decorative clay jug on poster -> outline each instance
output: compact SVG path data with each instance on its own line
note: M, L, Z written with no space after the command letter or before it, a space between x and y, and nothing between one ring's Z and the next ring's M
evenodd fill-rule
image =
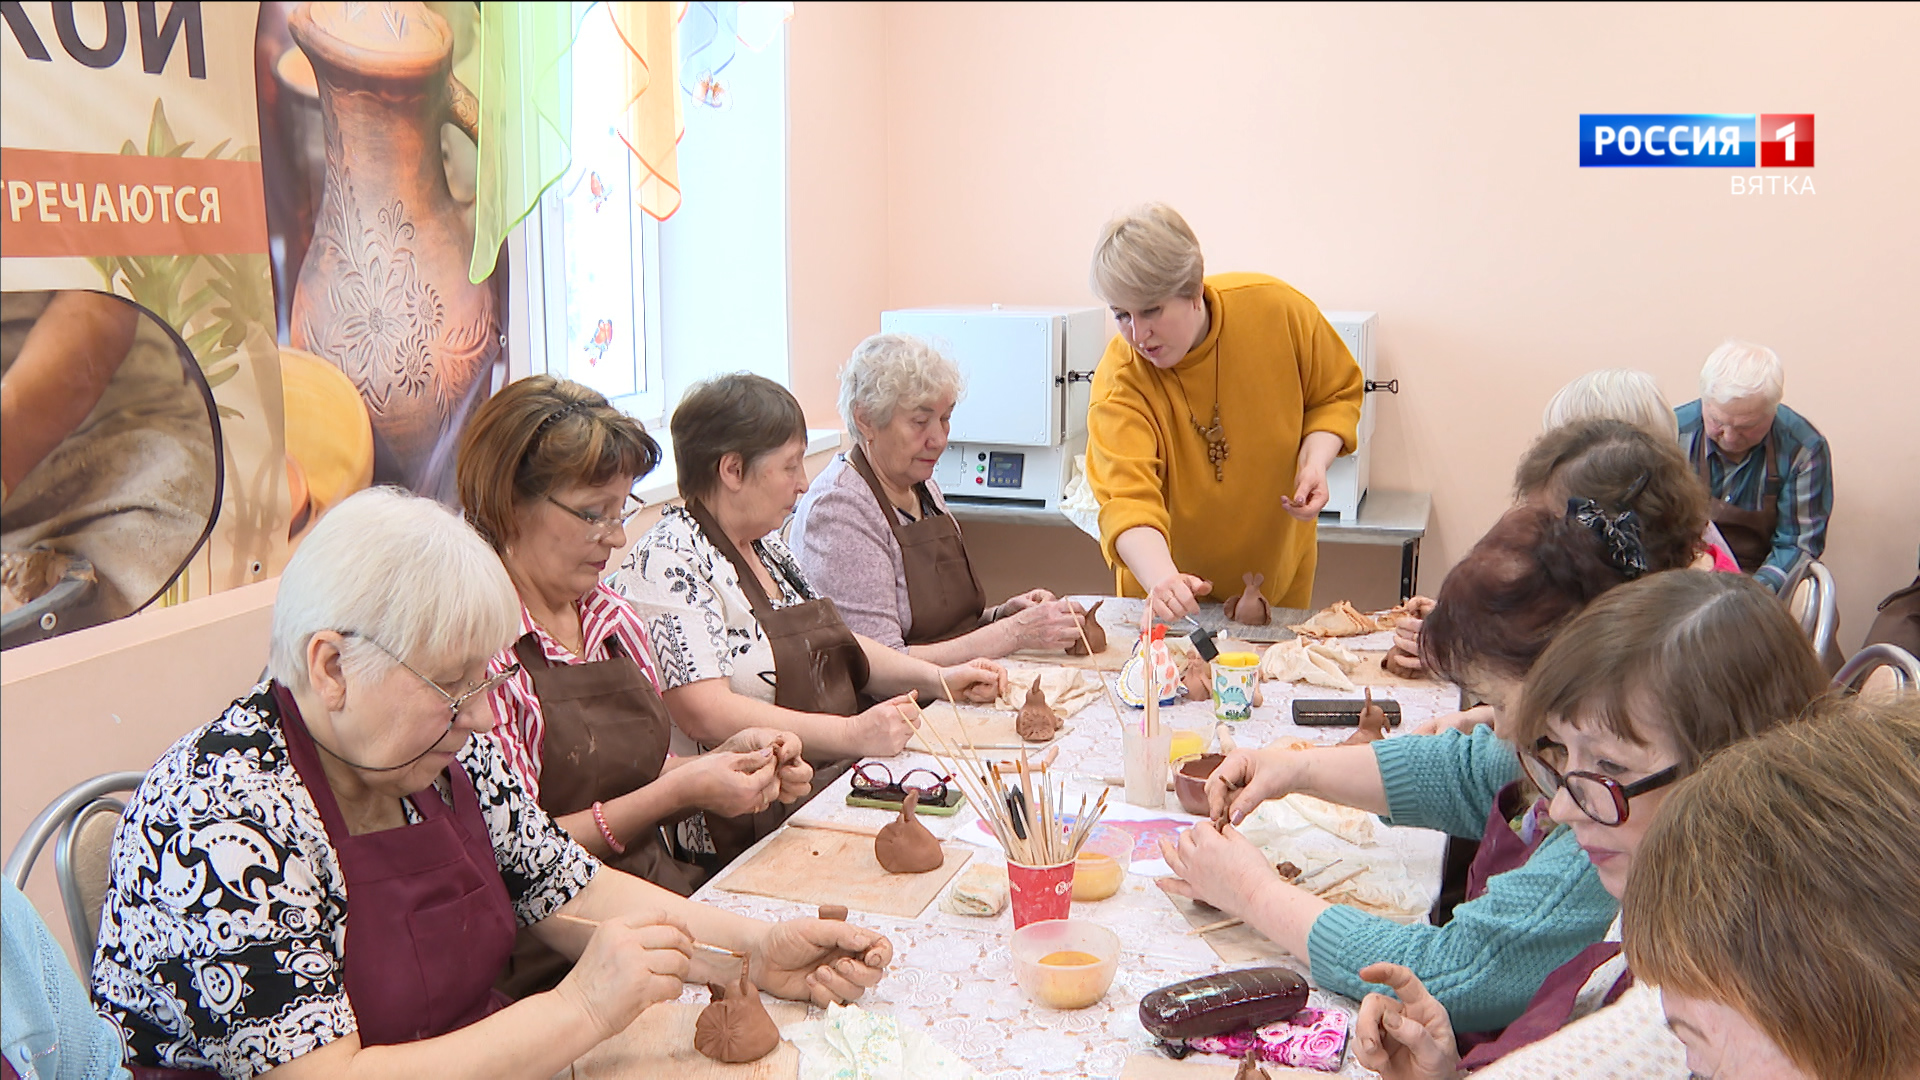
M291 342L342 368L364 397L376 439L375 481L399 482L420 493L451 501L456 440L466 414L488 385L487 375L501 345L497 304L490 284L469 284L473 208L455 201L449 190L441 143L441 125L453 122L472 136L478 123L474 98L450 76L454 38L445 20L419 3L315 3L301 5L288 19L291 36L311 61L318 87L326 141L325 172L313 239L294 292L289 331Z

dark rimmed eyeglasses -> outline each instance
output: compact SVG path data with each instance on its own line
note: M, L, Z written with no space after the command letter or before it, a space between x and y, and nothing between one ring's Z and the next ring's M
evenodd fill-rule
M434 689L446 703L449 710L447 724L422 751L398 765L382 766L367 766L349 759L314 740L327 753L353 768L369 772L390 772L407 768L431 753L457 724L461 708L472 699L485 695L505 684L521 671L521 665L517 663L456 696L447 692L445 688L409 664L396 653L368 635L355 631L335 631L343 637L360 639L367 642L384 653L397 664Z
M1672 766L1624 786L1609 777L1586 771L1561 772L1544 758L1543 754L1564 754L1563 750L1544 737L1530 750L1519 753L1521 764L1531 780L1549 801L1564 787L1577 807L1591 819L1602 825L1617 826L1628 821L1631 798L1671 785L1680 777L1679 765Z
M936 803L944 798L951 776L942 776L928 769L918 768L910 770L896 780L886 764L879 762L866 762L855 767L850 782L852 789L859 794L870 796L885 796L904 800L906 793L911 791L917 794L921 802Z
M629 494L621 512L614 516L601 515L590 510L582 510L568 505L550 495L546 496L547 501L589 525L589 538L611 535L623 528L629 520L646 508L646 503L635 495Z

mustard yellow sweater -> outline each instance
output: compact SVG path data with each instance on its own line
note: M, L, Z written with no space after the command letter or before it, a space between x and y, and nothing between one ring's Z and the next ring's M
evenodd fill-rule
M1289 517L1280 499L1293 493L1300 442L1306 432L1327 431L1340 436L1345 454L1354 451L1363 390L1362 374L1340 337L1310 300L1280 280L1263 274L1235 273L1207 277L1203 290L1211 324L1207 336L1171 370L1158 370L1117 334L1109 344L1093 380L1086 474L1099 502L1103 554L1116 569L1118 594L1137 597L1146 594L1114 550L1117 537L1130 528L1149 525L1166 535L1176 567L1212 582L1216 600L1239 593L1245 572L1265 574L1263 593L1275 606L1306 608L1310 602L1316 557L1316 525ZM1218 365L1220 416L1230 452L1218 481L1204 440L1188 418L1210 423Z

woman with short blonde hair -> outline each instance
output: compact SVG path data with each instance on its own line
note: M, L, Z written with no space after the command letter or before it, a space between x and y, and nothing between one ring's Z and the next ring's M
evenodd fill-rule
M789 539L799 567L837 607L851 629L891 648L940 664L1001 657L1021 649L1062 650L1080 641L1080 621L1074 605L1036 588L989 608L960 532L932 475L947 446L951 416L964 386L958 366L931 343L911 335L884 332L862 340L842 369L839 410L856 445L822 470L796 508Z
M1585 374L1564 385L1550 400L1543 414L1542 429L1549 430L1580 420L1607 419L1624 421L1656 436L1678 441L1678 425L1673 411L1650 373L1630 369L1600 369Z
M1095 372L1088 418L1087 479L1100 504L1101 545L1122 596L1147 596L1154 615L1167 620L1197 612L1199 597L1232 595L1257 577L1262 594L1279 608L1306 608L1311 597L1316 551L1315 522L1328 497L1326 470L1336 456L1355 449L1363 386L1361 372L1339 336L1311 301L1278 278L1248 272L1206 276L1199 241L1181 215L1162 203L1123 212L1104 227L1091 262L1090 285L1111 310L1119 329Z

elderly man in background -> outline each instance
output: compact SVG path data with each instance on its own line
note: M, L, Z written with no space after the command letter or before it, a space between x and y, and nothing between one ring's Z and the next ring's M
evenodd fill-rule
M1709 356L1701 372L1701 397L1675 409L1681 442L1712 496L1711 517L1743 569L1777 592L1823 552L1833 499L1831 465L1827 441L1808 421L1781 403L1784 380L1781 362L1772 349L1745 342L1727 341Z

